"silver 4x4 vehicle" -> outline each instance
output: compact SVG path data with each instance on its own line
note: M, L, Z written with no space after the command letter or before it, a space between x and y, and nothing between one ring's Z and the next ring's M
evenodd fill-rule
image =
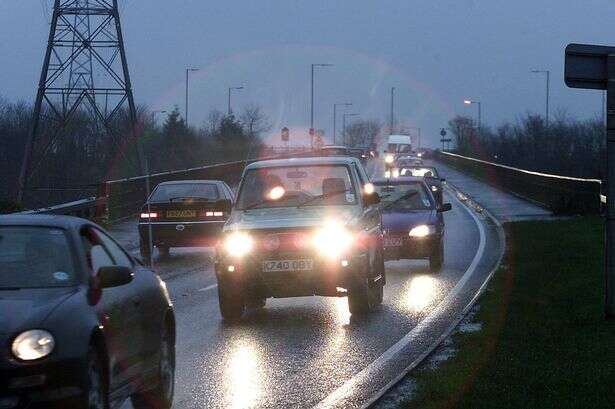
M313 157L260 161L247 166L242 177L236 202L217 248L215 267L218 284L220 310L224 320L238 320L248 306L264 306L267 298L273 297L328 296L347 296L351 314L364 314L382 302L385 278L381 216L378 206L380 200L358 159L349 157Z

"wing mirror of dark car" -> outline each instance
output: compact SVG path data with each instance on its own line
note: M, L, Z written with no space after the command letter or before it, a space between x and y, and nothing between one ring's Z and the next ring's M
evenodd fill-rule
M232 201L229 199L221 199L216 202L216 210L225 212L227 213L231 211L232 207Z
M376 205L380 203L381 201L380 195L376 192L373 192L369 193L364 193L363 195L363 199L366 207L368 207L372 205Z
M440 178L440 180L442 183L446 183L446 179L444 178Z
M438 207L438 213L447 212L453 209L451 203L445 203Z
M133 280L134 275L132 271L129 267L121 266L106 266L99 269L96 275L98 283L98 287L102 289L107 288L117 287L125 285L129 283Z

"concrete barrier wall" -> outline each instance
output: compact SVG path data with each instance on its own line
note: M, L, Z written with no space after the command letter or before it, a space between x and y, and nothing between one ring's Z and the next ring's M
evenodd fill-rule
M435 155L435 159L498 188L540 205L560 215L579 214L598 214L601 210L601 181L596 179L583 179L553 175L529 171L467 157L447 152L438 151Z

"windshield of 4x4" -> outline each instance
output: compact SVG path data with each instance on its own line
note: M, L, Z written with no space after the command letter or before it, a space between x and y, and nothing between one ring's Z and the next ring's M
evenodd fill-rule
M432 177L437 178L439 177L436 169L432 167L403 167L400 172L400 176L404 176L427 177Z
M358 199L348 168L343 165L313 165L304 166L275 167L251 170L246 173L243 180L237 203L237 209L244 210L258 208L293 207L298 206L347 205L354 205L358 203Z
M53 228L8 226L0 228L0 289L15 288L32 288L65 287L74 285L76 280L73 260L65 231Z
M409 184L374 185L381 198L381 208L383 212L392 211L405 211L426 210L433 209L434 206L430 197L423 185L420 183L413 183Z
M211 201L215 201L219 199L219 193L216 185L203 183L180 183L174 184L159 185L152 194L150 201L157 202L161 202L170 201L176 199L191 199Z

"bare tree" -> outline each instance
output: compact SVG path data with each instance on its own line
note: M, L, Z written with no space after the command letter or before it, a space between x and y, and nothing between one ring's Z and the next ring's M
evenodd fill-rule
M358 120L347 126L345 131L344 140L348 146L364 146L368 147L378 142L377 139L382 127L381 122L374 120Z
M272 126L267 116L263 112L260 106L254 104L250 104L243 109L239 117L239 119L247 133L251 137L260 137L262 134L271 130Z

